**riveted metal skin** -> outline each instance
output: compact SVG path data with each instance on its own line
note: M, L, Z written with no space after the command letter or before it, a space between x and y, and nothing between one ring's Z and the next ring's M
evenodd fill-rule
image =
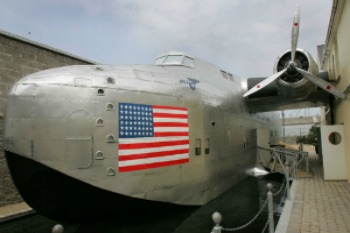
M231 80L223 77L219 67L198 59L194 59L195 67L190 67L178 65L166 66L143 65L117 66L100 65L96 66L71 66L47 70L26 76L14 85L7 98L5 121L4 147L9 156L13 154L32 160L75 180L88 184L95 188L138 199L171 203L181 205L202 205L215 198L246 177L246 170L254 167L256 160L256 130L261 128L279 131L277 121L278 115L271 113L250 115L242 97L245 90L241 84L244 80L236 76ZM118 107L120 102L143 104L150 104L183 107L188 108L189 142L189 162L184 164L129 172L118 172ZM196 137L203 141L201 148L196 150L195 141ZM190 79L198 81L195 86L191 86ZM277 140L278 135L274 134L270 142ZM16 170L15 163L10 170ZM204 146L207 140L209 145Z

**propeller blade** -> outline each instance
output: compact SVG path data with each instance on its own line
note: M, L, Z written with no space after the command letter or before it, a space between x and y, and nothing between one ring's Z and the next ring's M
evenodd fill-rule
M295 56L298 40L299 33L300 15L300 10L299 5L297 5L294 16L292 29L291 48L291 60L294 64L295 60Z
M299 68L297 68L297 71L302 74L305 78L317 86L329 93L342 99L346 99L346 95L335 87L335 86L312 74Z
M246 92L243 96L244 97L246 97L262 89L277 79L285 72L286 72L287 68L286 68L281 71L277 73L276 73L269 77L257 84L252 88Z

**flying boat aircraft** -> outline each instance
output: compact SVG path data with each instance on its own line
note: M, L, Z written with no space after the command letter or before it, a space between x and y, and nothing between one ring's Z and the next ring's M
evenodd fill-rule
M158 57L153 65L91 65L69 66L47 70L29 75L14 84L7 98L5 118L4 149L9 168L14 182L25 201L39 213L55 219L66 220L87 219L120 213L146 214L152 211L182 206L197 206L206 204L242 180L256 163L257 130L268 131L269 143L276 144L279 138L279 114L271 111L295 106L328 104L329 94L342 98L346 97L332 85L317 76L317 66L308 53L296 48L299 26L299 8L293 20L292 49L281 55L275 66L276 73L267 79L247 79L251 89L247 90L244 79L213 64L177 51L168 52Z

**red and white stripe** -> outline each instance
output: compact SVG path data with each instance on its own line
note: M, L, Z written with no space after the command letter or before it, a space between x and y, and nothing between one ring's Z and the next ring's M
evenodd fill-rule
M145 169L155 168L173 165L181 164L189 162L189 137L188 116L188 112L186 108L182 108L165 106L152 105L153 112L154 137L134 138L119 138L119 172L127 172Z

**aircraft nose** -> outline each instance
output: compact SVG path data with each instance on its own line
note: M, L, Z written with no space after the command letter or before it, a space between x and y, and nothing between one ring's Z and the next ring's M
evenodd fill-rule
M8 94L5 110L5 132L4 136L5 140L4 146L6 150L28 157L40 160L63 160L68 159L75 156L66 156L65 150L74 151L77 143L75 143L78 139L88 148L87 151L91 151L92 145L91 144L93 120L91 113L94 111L94 103L97 92L96 88L81 88L75 84L76 79L72 76L66 75L56 75L47 71L46 74L34 74L26 77L16 83ZM84 165L76 164L77 167L90 165L89 161L83 161Z

